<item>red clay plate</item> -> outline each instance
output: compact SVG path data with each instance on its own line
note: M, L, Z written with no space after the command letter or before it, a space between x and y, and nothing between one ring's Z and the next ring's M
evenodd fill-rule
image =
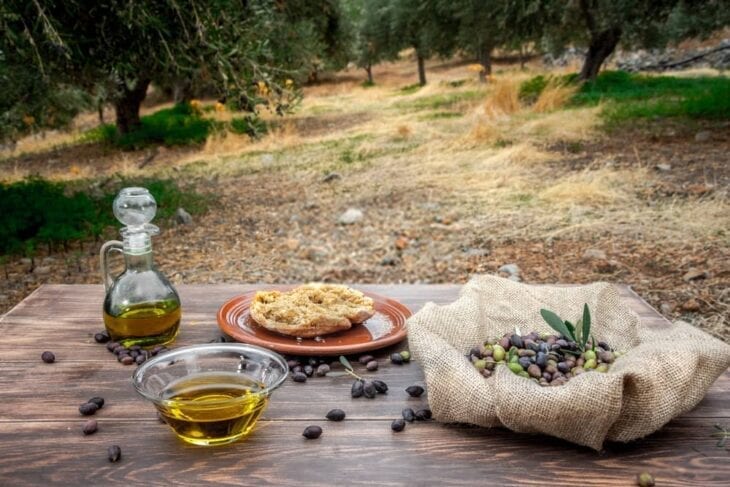
M412 314L407 307L395 300L365 291L362 292L374 300L375 315L363 323L354 325L348 330L325 335L319 338L298 338L275 333L256 324L250 317L249 307L256 291L252 291L233 298L224 303L218 311L217 320L222 331L240 342L261 346L281 353L308 356L325 356L351 354L379 349L399 342L407 336L405 321ZM290 290L296 286L273 286L267 289Z

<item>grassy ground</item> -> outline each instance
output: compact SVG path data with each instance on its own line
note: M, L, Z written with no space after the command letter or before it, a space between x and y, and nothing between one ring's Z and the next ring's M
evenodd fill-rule
M542 71L500 67L489 86L480 85L463 62L430 63L426 88L413 87L415 63L404 61L375 68L376 86L364 88L360 72L342 73L329 82L306 88L303 106L293 117L269 117L273 128L257 141L241 134L217 132L199 146L121 152L99 143L74 145L79 136L47 135L65 147L50 150L43 140L24 141L25 154L0 161L6 178L14 181L34 172L58 180L109 177L158 177L193 183L200 193L216 194L219 202L192 227L168 226L157 242L158 260L176 282L300 281L314 279L359 282L463 282L473 273L494 272L505 263L518 263L527 282L586 282L601 280L629 283L671 319L684 318L723 338L730 339L728 284L730 280L730 210L727 197L730 144L726 118L694 118L624 114L663 99L669 106L697 104L698 95L670 95L683 81L647 79L648 92L626 94L626 80L614 79L610 97L564 85L550 86L527 103L520 99L520 85ZM27 273L27 265L18 258L7 259L6 308L42 281L97 282L96 257L91 252L72 262L64 255L50 255L48 277ZM352 226L337 225L337 216L349 207L361 208L366 217ZM684 281L683 276L692 269L708 272L704 278ZM612 131L605 131L609 110L625 110L611 117ZM724 89L726 82L709 80L708 84ZM152 162L138 168L152 154Z

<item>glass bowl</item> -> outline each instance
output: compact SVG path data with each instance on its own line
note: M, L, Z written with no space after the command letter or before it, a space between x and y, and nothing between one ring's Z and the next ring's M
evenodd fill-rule
M142 364L133 374L132 380L137 392L154 404L163 419L183 441L198 445L220 445L234 442L248 435L265 409L272 391L279 387L287 377L288 367L283 357L263 348L243 344L217 343L183 347L158 355Z

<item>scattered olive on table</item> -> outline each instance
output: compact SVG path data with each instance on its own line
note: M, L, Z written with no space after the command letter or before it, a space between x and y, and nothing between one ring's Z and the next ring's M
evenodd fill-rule
M55 354L49 351L45 351L41 354L41 358L44 363L50 364L55 362Z
M117 445L113 445L108 448L108 457L109 461L113 463L119 461L121 458L121 448Z
M98 430L98 423L95 419L90 419L84 423L83 428L82 426L82 431L84 435L90 435L94 433Z
M320 437L322 433L322 427L315 425L310 425L305 428L302 434L305 438L310 439L316 439Z
M326 416L326 419L337 422L344 420L346 416L346 414L342 409L338 409L336 408L329 411Z

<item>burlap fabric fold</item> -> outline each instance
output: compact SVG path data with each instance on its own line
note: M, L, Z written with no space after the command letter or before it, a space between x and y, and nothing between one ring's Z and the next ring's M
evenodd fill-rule
M527 285L493 276L477 276L464 286L457 301L443 307L430 303L407 321L411 353L425 371L429 404L437 421L467 423L488 427L503 426L518 432L547 434L598 450L606 440L625 442L646 436L699 403L712 383L730 366L730 346L687 324L679 323L662 327L650 327L642 324L638 316L623 303L614 287L606 283L569 287ZM584 302L591 308L593 336L625 354L616 360L607 373L592 372L573 377L563 386L545 387L516 375L503 366L498 366L495 374L487 380L474 368L466 356L471 348L489 338L499 337L517 327L523 332L554 332L540 316L539 310L544 307L573 322L580 317Z

